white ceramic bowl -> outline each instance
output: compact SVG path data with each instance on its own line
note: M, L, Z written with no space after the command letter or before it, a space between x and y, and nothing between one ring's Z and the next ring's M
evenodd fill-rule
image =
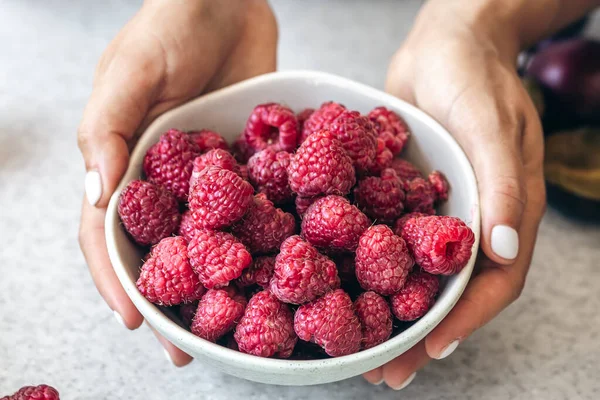
M408 350L427 335L448 313L460 297L471 275L479 242L480 219L478 193L473 170L463 151L446 130L420 110L390 95L347 79L324 73L307 71L293 71L268 74L239 83L196 99L162 115L151 124L142 136L132 153L129 167L111 199L106 217L106 239L110 258L115 271L126 292L148 322L167 339L202 363L239 377L264 383L286 385L311 385L337 381L358 375L382 365ZM405 119L413 134L404 156L426 172L437 169L445 173L451 185L450 199L442 207L442 214L460 217L468 223L475 233L473 254L467 266L458 274L447 279L436 303L427 314L406 330L379 346L347 356L320 360L299 361L262 358L231 350L196 337L171 319L139 293L135 285L141 264L141 254L127 237L118 217L117 206L119 193L128 183L142 175L142 160L149 147L157 142L162 133L171 128L186 130L206 128L215 130L231 141L242 131L248 116L257 104L268 102L279 102L287 105L297 112L306 107L316 107L328 100L340 102L349 108L365 113L377 106L383 105L395 111Z

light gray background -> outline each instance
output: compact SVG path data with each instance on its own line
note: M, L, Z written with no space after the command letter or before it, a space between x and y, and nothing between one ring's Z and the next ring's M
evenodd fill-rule
M0 0L0 396L27 384L47 382L60 390L63 399L274 399L278 398L403 399L600 399L600 314L600 230L571 222L550 210L543 221L536 253L524 295L492 323L476 333L448 359L432 363L401 393L367 384L359 377L334 384L303 388L275 387L243 381L214 371L210 366L195 363L181 370L169 365L151 332L145 327L131 333L119 326L95 290L76 242L84 172L74 135L90 89L94 66L105 46L136 9L141 1ZM280 69L307 68L329 71L382 88L388 59L408 32L421 1L278 1L273 2L281 27Z

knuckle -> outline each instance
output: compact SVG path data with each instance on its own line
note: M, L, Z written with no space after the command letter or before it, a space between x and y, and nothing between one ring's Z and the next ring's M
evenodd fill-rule
M493 194L508 198L518 203L523 208L527 202L527 191L523 181L519 177L508 175L500 175L492 181Z

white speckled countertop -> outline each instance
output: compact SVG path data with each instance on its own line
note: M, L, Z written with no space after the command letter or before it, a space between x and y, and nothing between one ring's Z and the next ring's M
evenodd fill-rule
M118 325L94 288L77 243L77 232L84 173L74 134L90 89L94 65L111 38L137 8L142 1L0 0L0 397L24 385L45 382L58 388L64 400L107 399L306 399L313 398L344 399L600 399L600 295L600 229L567 220L550 209L541 226L538 246L524 295L492 323L476 333L448 359L430 364L407 389L400 393L367 384L359 377L334 384L303 388L269 386L244 381L216 372L208 366L196 362L181 370L168 364L152 333L145 327L130 333ZM309 68L333 72L382 88L388 60L409 29L421 1L312 1L298 2L279 0L273 2L281 27L280 62L281 69ZM348 27L347 20L365 28Z

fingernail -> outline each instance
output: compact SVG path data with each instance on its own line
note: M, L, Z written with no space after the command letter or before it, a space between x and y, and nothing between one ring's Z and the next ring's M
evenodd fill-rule
M126 325L122 317L117 311L113 311L114 316L118 323L124 327L126 327Z
M86 173L85 180L85 191L88 202L94 207L100 199L102 195L102 184L101 177L99 172L95 170L91 170Z
M500 257L511 260L517 257L519 246L519 238L516 230L506 225L495 225L491 232L491 247L493 252Z
M439 355L436 359L440 360L445 358L452 354L455 351L459 344L459 340L454 340L456 341L451 342Z
M398 387L392 387L392 389L397 391L401 390L405 388L414 380L416 376L416 372L414 372Z
M381 385L384 381L383 377L382 379L376 382L368 382L371 383L373 385L377 385L375 386Z
M163 352L166 358L169 362L171 365L175 365L169 353L166 349L163 348Z

